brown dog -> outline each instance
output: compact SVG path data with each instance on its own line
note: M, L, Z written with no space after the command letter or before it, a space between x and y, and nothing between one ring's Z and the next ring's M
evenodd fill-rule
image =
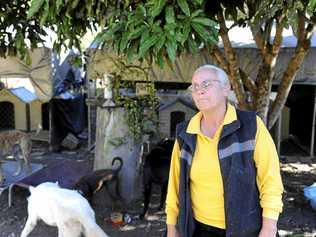
M30 168L30 161L29 163L32 146L31 138L28 134L18 130L10 130L6 131L0 132L0 184L4 182L5 179L4 174L1 167L1 159L4 159L6 155L12 154L15 159L18 163L19 166L13 175L16 176L20 174L22 170L23 166L22 159L19 158L21 154L24 161L24 162L28 169Z
M116 194L121 200L121 196L119 190L119 183L118 174L121 169L123 165L123 160L119 157L115 157L112 161L112 167L117 160L119 162L119 166L115 169L105 169L97 170L86 175L80 178L75 184L73 188L83 195L91 204L92 197L93 195L94 194L100 190L104 185L106 186L108 192L112 199L114 199L114 198L109 191L107 186L106 183L109 181L116 181Z

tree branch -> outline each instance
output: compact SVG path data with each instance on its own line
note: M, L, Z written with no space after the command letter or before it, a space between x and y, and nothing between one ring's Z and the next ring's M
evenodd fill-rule
M252 94L256 93L257 87L254 81L250 79L246 73L240 68L239 69L239 73L241 77L243 83L246 87L251 93Z
M261 28L260 26L260 29L255 34L255 30L253 26L251 26L251 31L254 39L258 48L262 51L263 51L265 46L265 42L263 38L263 32Z
M217 15L217 19L220 25L220 30L219 32L223 42L225 54L228 62L228 72L231 83L232 86L237 98L240 108L245 109L249 108L249 104L248 106L247 101L246 93L245 93L241 79L238 74L239 72L239 68L236 54L231 44L228 34L228 30L226 25L224 16L222 11L220 11Z
M255 33L254 27L251 26L251 31L254 39L256 43L256 44L260 51L264 60L268 62L267 42L264 39L264 33L261 28Z
M308 24L305 29L305 24L306 20L303 14L299 12L298 33L297 31L298 39L296 48L294 54L291 59L284 73L278 89L277 97L273 103L271 108L269 112L269 129L273 126L277 119L285 103L290 90L293 83L295 79L295 75L304 59L305 56L310 48L311 42L311 32L314 27L312 23Z
M284 27L284 21L285 19L284 15L282 15L278 17L276 21L276 31L272 47L272 53L275 57L277 55L281 46L282 40L282 35Z
M298 13L299 17L298 15L298 26L297 31L298 45L304 41L305 37L305 18L303 14L302 13Z
M217 45L213 45L208 47L210 53L213 59L216 60L217 64L219 64L222 68L224 70L227 72L229 72L229 64L226 59L222 52L218 47Z

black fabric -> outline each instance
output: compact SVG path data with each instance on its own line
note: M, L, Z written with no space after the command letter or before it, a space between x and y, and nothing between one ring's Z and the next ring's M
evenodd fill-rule
M73 99L66 99L68 100L60 99L52 99L50 103L51 103L52 126L51 131L52 135L51 142L53 147L58 147L62 141L67 135L68 133L72 133L73 135L77 135L82 132L85 127L86 119L86 108L84 100L84 95L79 94Z
M195 222L195 230L193 236L194 237L224 237L226 236L226 232L225 229L221 229L216 227L207 225L197 221L196 219Z

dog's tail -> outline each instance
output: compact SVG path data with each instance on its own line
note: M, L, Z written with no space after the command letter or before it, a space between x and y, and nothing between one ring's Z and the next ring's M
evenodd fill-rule
M121 157L115 157L112 161L112 167L114 165L117 160L119 163L118 167L114 170L113 170L115 175L117 175L120 170L121 170L123 165L123 161Z
M112 161L112 167L117 160L119 163L118 167L115 169L113 169L114 179L116 179L117 180L116 185L116 194L118 199L122 201L124 201L124 200L121 195L120 192L119 188L120 184L119 177L118 179L118 174L122 168L123 164L123 162L122 158L118 157L115 157ZM105 187L108 188L108 186ZM111 193L109 192L108 192L109 194Z

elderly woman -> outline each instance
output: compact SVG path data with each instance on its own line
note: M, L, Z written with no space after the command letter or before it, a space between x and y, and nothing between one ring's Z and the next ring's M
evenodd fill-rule
M279 161L275 146L271 137L263 122L254 112L237 110L226 101L231 87L226 73L221 69L212 65L204 65L195 71L192 78L192 85L188 88L191 90L193 99L199 111L189 122L180 123L177 127L176 141L174 145L170 170L166 207L167 221L167 237L215 237L219 236L242 237L275 237L277 233L277 222L279 214L282 210L282 199L283 187L280 174Z

